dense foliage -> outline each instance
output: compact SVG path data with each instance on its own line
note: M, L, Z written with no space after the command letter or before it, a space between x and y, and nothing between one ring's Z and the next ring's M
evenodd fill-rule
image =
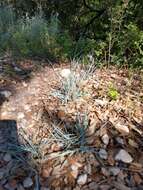
M143 18L143 4L142 0L106 0L108 1L100 0L42 0L13 0L5 1L7 0L1 2L0 15L0 47L3 51L7 50L11 50L12 52L28 56L49 56L55 58L70 58L81 57L85 60L92 58L98 64L111 64L111 63L120 65L125 64L129 64L133 66L143 66L143 26L142 22Z

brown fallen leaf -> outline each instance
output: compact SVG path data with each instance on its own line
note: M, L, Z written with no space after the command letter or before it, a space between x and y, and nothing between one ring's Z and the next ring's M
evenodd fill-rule
M133 176L134 180L137 185L140 185L143 181L143 180L140 176L139 174L135 173Z
M130 170L135 170L140 172L143 171L143 167L142 164L134 162L132 163L131 164L129 167Z

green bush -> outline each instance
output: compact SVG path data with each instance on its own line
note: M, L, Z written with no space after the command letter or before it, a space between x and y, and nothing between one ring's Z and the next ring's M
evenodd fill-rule
M70 57L70 53L72 44L72 41L67 32L61 32L60 29L60 25L57 17L53 16L47 21L42 14L38 14L32 17L27 16L17 20L14 20L12 16L13 14L13 10L9 7L5 8L0 8L3 10L2 11L0 15L0 27L1 25L0 32L0 49L4 51L10 50L14 55L19 56L34 56L47 57L53 59L61 58L65 59ZM6 21L3 21L3 20L6 14ZM6 27L5 25L6 22Z
M16 20L14 12L11 7L0 7L0 50L1 52L5 52L6 50L10 49L10 46L12 34L14 29L14 25Z

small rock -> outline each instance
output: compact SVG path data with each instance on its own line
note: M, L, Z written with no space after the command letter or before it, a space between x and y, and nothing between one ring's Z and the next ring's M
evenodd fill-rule
M29 85L25 82L22 83L24 87L27 87Z
M30 188L33 184L33 182L31 178L29 177L28 177L24 179L23 184L24 188Z
M12 94L10 91L6 90L2 91L1 90L0 94L4 96L5 98L9 98Z
M77 181L77 182L79 185L83 185L86 184L87 180L87 174L83 174L81 175L80 175Z
M110 138L109 138L108 134L104 134L101 139L102 139L103 143L106 145L110 144L109 143Z
M92 165L89 164L85 165L84 170L89 174L91 174L92 170L91 166Z
M115 176L119 174L120 173L120 169L117 167L111 167L109 170L111 174Z
M133 159L131 156L126 150L122 149L117 153L116 157L115 155L115 160L117 160L121 161L125 163L130 163L134 160Z
M16 66L14 68L15 71L19 72L23 71L21 69Z
M107 151L105 149L100 149L99 152L100 159L101 158L106 160L108 156Z
M17 119L18 118L19 119L23 119L25 117L24 113L20 112L19 111Z
M119 144L124 145L124 141L121 137L117 137L116 140Z
M7 162L11 161L12 158L10 154L6 153L3 159L3 160Z
M130 132L128 127L124 125L118 124L116 125L115 126L115 127L118 131L124 135L128 135L129 133Z
M63 69L60 73L60 75L64 78L68 78L71 74L71 70L69 69Z

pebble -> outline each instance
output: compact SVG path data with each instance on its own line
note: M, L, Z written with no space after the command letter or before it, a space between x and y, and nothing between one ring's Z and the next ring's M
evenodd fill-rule
M129 133L130 132L128 127L124 125L118 124L116 125L115 126L115 127L118 131L124 135L128 135Z
M16 66L14 68L15 71L19 72L23 71L21 69Z
M22 83L24 87L27 87L29 85L25 82Z
M119 144L124 145L124 141L121 137L117 137L116 140Z
M29 177L28 177L24 179L23 184L24 188L30 188L33 184L33 182L31 178Z
M105 149L100 149L99 152L100 159L101 158L106 160L108 156L107 151Z
M64 78L68 78L71 74L71 70L69 69L63 69L60 73L60 75Z
M109 143L110 138L109 138L108 134L104 134L101 139L102 139L103 143L106 145L110 144Z
M120 169L117 167L111 167L109 170L112 175L116 176L120 173Z
M121 161L125 163L130 163L134 160L133 159L131 156L126 150L122 149L116 154L115 159L116 160Z
M86 184L87 180L87 174L83 174L79 176L77 182L79 185L83 185Z
M6 153L3 159L3 160L7 162L11 161L12 158L10 154Z
M18 118L19 119L23 119L25 117L24 113L20 112L19 111L17 119Z
M12 94L10 91L6 90L2 91L1 90L0 94L4 96L5 98L9 98Z

